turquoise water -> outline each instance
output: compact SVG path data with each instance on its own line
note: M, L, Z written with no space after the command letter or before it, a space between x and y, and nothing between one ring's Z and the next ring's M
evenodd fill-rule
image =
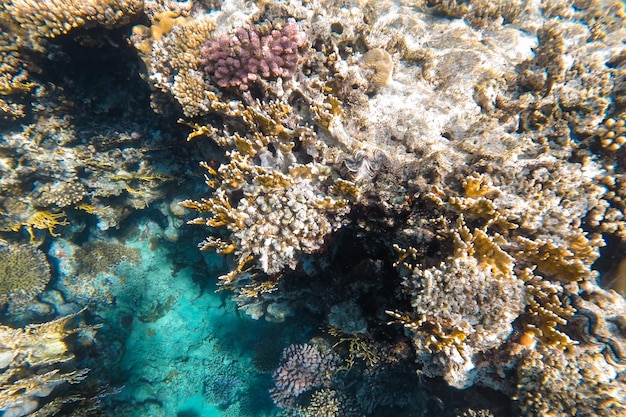
M117 416L245 416L249 415L270 416L275 414L268 391L271 384L271 374L259 372L253 362L259 353L254 346L270 332L280 341L285 325L253 321L241 315L226 293L214 293L216 275L201 273L202 269L217 271L224 267L221 257L211 254L201 254L191 242L168 242L163 235L165 231L153 220L140 218L133 236L127 236L123 243L128 248L137 249L141 259L137 262L121 261L107 272L89 273L80 278L82 283L73 282L76 278L72 273L78 260L74 258L74 247L66 241L56 240L49 251L51 255L58 256L60 273L58 288L69 296L84 301L92 307L91 311L104 325L99 334L110 361L112 385L121 387L121 391L109 399L110 412ZM121 244L121 239L109 238L108 243Z

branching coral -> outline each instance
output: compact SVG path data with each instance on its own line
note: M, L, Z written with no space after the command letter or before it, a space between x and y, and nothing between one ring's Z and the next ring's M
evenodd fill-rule
M518 392L515 397L523 414L529 416L541 415L547 413L560 416L577 415L619 416L626 412L626 406L623 399L624 383L614 369L592 345L581 347L575 347L566 352L541 346L537 351L528 351L517 368L518 380Z
M115 27L129 22L131 17L140 12L143 4L142 0L121 1L113 0L74 0L70 1L52 0L37 1L23 0L13 0L1 9L2 17L11 30L22 35L30 43L29 47L36 49L42 49L41 41L45 38L53 38L66 33L73 29L92 24L96 24L108 27Z
M208 137L223 150L224 160L205 164L207 185L215 191L203 200L183 203L207 215L191 222L208 226L212 234L200 246L235 256L234 268L220 279L223 287L235 290L240 306L270 300L281 304L282 272L299 283L316 276L315 255L329 245L333 252L343 250L329 239L350 220L350 226L387 242L369 261L382 269L397 259L388 260L392 242L398 247L397 275L391 271L379 281L403 285L384 301L358 276L354 298L376 300L361 329L371 332L384 310L409 330L420 370L430 376L440 376L456 387L484 384L509 394L515 390L515 379L505 379L518 364L532 368L523 356L536 345L543 355L555 350L566 355L589 337L606 346L621 346L614 326L608 336L592 337L577 325L582 314L592 320L594 308L576 299L582 287L597 286L595 264L605 243L623 238L623 175L621 140L623 24L613 19L599 24L599 2L582 2L576 7L556 1L540 6L516 2L390 2L387 8L342 1L270 4L238 14L227 8L197 18L190 14L152 44L148 71L152 85L180 104L192 131L188 138ZM272 29L279 31L292 27L290 54L286 73L263 63L262 47L273 43ZM181 35L196 24L212 39L202 48L196 35L188 41ZM319 308L336 309L339 301ZM583 367L591 359L578 355ZM312 21L299 17L317 15Z
M502 251L493 240L480 230L471 231L464 225L455 235L455 254L453 258L435 267L424 269L414 266L403 282L403 289L410 297L416 319L412 320L393 312L388 312L413 332L413 341L418 353L418 360L430 376L442 375L453 386L464 388L474 383L474 377L470 376L475 369L471 358L476 354L498 346L505 342L513 330L512 323L524 309L524 284L513 274L513 258Z
M187 20L182 16L178 16L168 31L159 37L155 37L148 31L140 26L135 26L131 39L135 47L139 50L148 70L150 81L159 94L171 94L179 102L187 116L194 116L205 113L210 99L204 95L208 86L204 78L204 74L200 67L201 56L199 52L203 44L215 28L215 22L208 17ZM153 107L160 112L164 112L168 109L166 105L161 105L158 99L153 97ZM160 13L168 13L167 10ZM154 22L153 27L158 24Z
M84 209L97 217L102 229L115 227L123 217L129 214L123 206L142 209L161 195L160 186L173 178L156 171L144 158L149 149L146 143L139 143L139 133L112 133L108 138L84 131L66 118L52 116L24 126L23 131L4 134L0 142L4 162L0 167L3 178L0 188L3 192L0 201L0 229L17 231L24 228L34 240L37 230L44 230L55 236L59 231L59 226L68 224L66 212L74 208ZM117 202L126 201L122 204L111 204L111 199Z
M71 321L80 313L76 313L50 322L14 329L0 325L0 364L3 371L0 375L0 409L5 415L20 416L29 415L37 411L44 415L48 411L58 411L62 404L81 400L80 396L70 395L59 396L58 387L68 384L77 384L86 378L89 369L72 369L73 354L71 345L66 341L71 334L95 332L96 326L70 326Z
M298 253L313 253L321 247L325 236L340 226L342 217L346 214L349 200L342 195L341 184L333 181L328 167L315 164L293 165L286 176L279 171L249 164L249 158L233 151L230 164L222 166L218 173L209 167L214 174L221 174L215 179L208 179L207 183L220 186L209 199L198 202L186 201L180 204L212 215L208 219L201 218L191 221L196 224L205 224L210 227L227 227L232 233L230 243L211 237L201 244L202 249L216 249L221 253L235 252L240 262L252 255L261 271L268 274L280 273L285 267L296 268ZM233 207L228 196L233 189L243 190L243 197ZM228 282L234 280L235 275L221 277ZM338 195L333 196L335 188Z

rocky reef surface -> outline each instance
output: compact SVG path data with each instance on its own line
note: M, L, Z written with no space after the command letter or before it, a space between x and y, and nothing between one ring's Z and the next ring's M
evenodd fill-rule
M489 416L618 416L626 413L626 45L626 10L623 1L498 1L232 0L216 1L14 0L0 4L0 301L3 305L0 404L4 416L51 415L177 415L388 416L392 415ZM40 345L18 335L50 334ZM221 330L228 325L247 330L243 338Z

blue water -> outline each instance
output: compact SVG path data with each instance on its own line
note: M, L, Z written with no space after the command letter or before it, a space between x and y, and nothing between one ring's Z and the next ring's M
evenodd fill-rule
M140 250L141 262L122 261L106 272L84 274L82 283L75 283L74 267L81 261L74 257L74 247L68 241L56 240L49 251L51 255L58 256L60 274L57 286L69 302L74 298L91 306L91 311L104 326L99 331L103 353L109 356L112 384L121 390L107 399L108 412L116 416L270 416L276 413L268 393L271 382L271 373L257 371L254 364L256 342L270 332L280 338L284 325L253 321L241 315L227 293L214 291L216 277L224 261L217 255L200 253L192 242L169 242L163 236L165 231L154 221L145 218L139 220L133 235L124 237L91 238Z

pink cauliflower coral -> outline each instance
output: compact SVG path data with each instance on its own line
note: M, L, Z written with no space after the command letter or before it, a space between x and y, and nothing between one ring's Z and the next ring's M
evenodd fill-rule
M259 36L254 26L237 29L234 35L224 34L220 36L211 38L201 49L202 56L201 63L219 87L236 87L245 92L259 77L267 79L280 77L285 78L291 78L297 69L299 57L298 50L305 44L306 36L299 28L295 20L289 19L286 25L280 30L273 30L267 35Z

